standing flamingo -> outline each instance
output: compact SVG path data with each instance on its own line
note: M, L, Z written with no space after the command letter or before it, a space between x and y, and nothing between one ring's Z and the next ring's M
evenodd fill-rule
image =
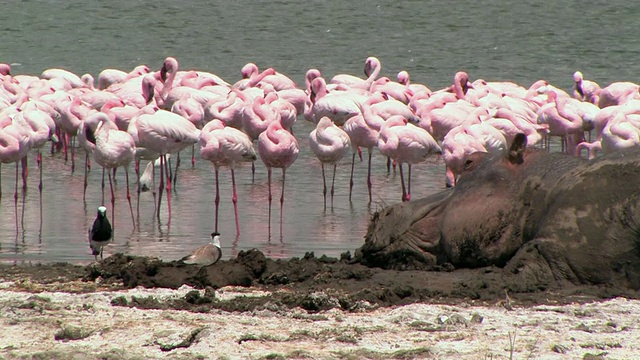
M131 135L124 131L118 130L114 123L110 126L105 126L105 123L110 122L104 114L104 118L100 120L93 135L95 136L94 160L108 171L111 193L112 218L115 225L115 197L112 176L110 169L114 169L121 166L124 167L125 173L127 193L127 201L128 199L131 214L132 222L135 228L135 221L132 208L128 172L129 164L134 160L135 154L135 143Z
M13 122L24 127L29 133L29 138L30 142L29 147L31 149L35 149L37 153L36 161L40 171L38 191L42 192L42 169L41 160L42 162L41 151L42 147L50 140L54 142L58 141L57 137L55 134L56 126L52 117L44 111L36 108L28 107L30 108L18 112L13 118Z
M261 159L267 168L268 172L269 202L269 235L270 233L272 192L271 194L271 180L272 168L282 168L282 192L280 200L281 207L280 212L280 233L282 237L283 210L285 179L286 170L297 158L299 151L298 143L295 137L283 127L278 118L270 123L266 130L259 135L258 140L258 151Z
M331 188L331 202L333 207L334 185L337 162L341 160L346 154L351 146L349 135L343 130L337 126L327 117L322 117L318 123L316 128L309 134L309 145L312 150L321 163L323 179L323 185L324 207L326 211L326 198L327 188L325 178L324 164L329 164L333 165L333 174Z
M251 139L243 132L232 127L226 127L221 120L215 119L205 125L200 134L199 139L201 157L212 162L214 167L216 185L215 208L215 231L218 231L219 189L219 180L218 175L220 166L230 166L233 192L232 201L234 205L237 235L241 234L240 233L237 200L237 194L235 178L234 166L238 163L242 162L255 161L257 158Z
M411 167L412 165L426 160L427 156L434 154L441 154L441 150L435 139L425 130L410 123L400 115L395 115L386 120L380 131L378 145L381 153L398 162L400 169L400 173L402 185L402 201L410 201L411 195ZM408 185L405 189L404 177L402 167L403 162L408 164Z
M360 148L366 148L368 151L368 161L367 184L369 196L369 203L371 203L372 199L371 167L372 153L372 149L378 145L379 131L384 121L379 115L375 114L371 111L370 105L376 102L384 100L381 93L374 94L362 105L361 114L352 117L347 120L343 127L349 136L353 149L351 169L349 198L351 202L353 183L354 185L353 177L355 161L355 157Z
M14 200L17 205L18 193L18 170L19 168L18 161L22 160L27 154L29 150L29 137L26 133L24 128L12 121L3 120L0 124L0 163L16 163L15 184ZM0 199L1 197L1 184L0 186ZM17 224L17 217L16 219L16 226Z
M169 217L171 217L171 200L170 196L171 186L166 155L172 152L176 152L194 144L198 141L200 130L192 123L181 116L165 110L159 110L152 114L142 114L134 118L130 124L128 131L133 137L138 139L136 146L142 147L151 152L159 154L161 158L160 175L160 183L159 188L160 192L157 207L157 218L160 219L160 210L162 190L165 185L164 181L165 175L167 178L166 189L169 212Z
M117 125L109 119L105 113L101 112L94 112L83 120L78 127L77 136L79 145L85 150L84 182L83 199L84 201L86 195L86 191L88 184L87 178L90 167L90 156L95 151L96 145L95 132L99 124L102 124L102 129L118 129ZM102 181L102 203L104 203L104 168L103 166Z

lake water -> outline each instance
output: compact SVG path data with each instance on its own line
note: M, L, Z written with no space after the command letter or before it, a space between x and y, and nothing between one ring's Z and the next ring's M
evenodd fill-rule
M587 78L603 84L623 80L638 82L640 39L636 34L640 3L622 1L564 2L429 1L379 2L361 0L312 2L304 1L76 1L34 0L4 3L0 18L0 28L3 34L0 61L13 64L13 74L40 74L44 69L59 67L96 76L104 68L130 69L142 63L158 70L166 56L176 56L183 69L200 69L214 72L231 83L239 79L241 66L250 61L263 68L271 66L303 85L305 71L317 67L328 78L337 73L361 74L365 57L377 56L383 64L382 75L393 77L401 70L408 70L414 82L426 83L432 90L451 84L454 72L465 69L473 79L510 80L526 86L542 78L563 89L571 89L573 72L580 69ZM225 258L254 247L273 257L301 256L307 251L334 256L361 246L371 212L400 199L399 175L386 172L385 161L377 152L374 156L374 203L368 205L365 181L366 162L357 163L353 202L348 202L349 158L338 165L334 206L323 211L320 165L308 148L307 137L313 126L301 120L293 127L301 148L299 158L287 172L283 233L278 228L280 172L275 171L272 231L268 233L266 170L258 161L255 182L251 181L250 166L241 167L237 172L242 235L236 238L228 170L221 171L220 227ZM85 235L101 200L100 171L94 166L85 202L82 197L84 155L80 150L74 174L60 153L44 157L44 191L39 197L34 153L30 158L29 190L13 206L14 165L2 165L2 198L0 202L0 260L17 263L63 261L83 264L92 260ZM194 169L183 160L176 191L172 198L172 219L167 218L165 198L160 222L154 218L151 193L142 193L136 228L132 226L125 194L123 170L118 173L114 244L105 249L106 255L119 252L175 259L208 240L213 224L214 179L211 164L198 159ZM444 188L444 167L442 162L414 166L412 185L414 199Z

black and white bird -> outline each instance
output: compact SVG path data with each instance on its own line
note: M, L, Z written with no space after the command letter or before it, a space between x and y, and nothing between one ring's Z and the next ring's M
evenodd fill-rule
M220 242L220 234L217 232L213 232L211 235L211 242L205 245L201 246L196 249L189 255L180 260L185 264L190 264L199 265L203 267L209 266L215 264L221 258L222 254Z
M112 240L112 227L106 215L107 208L103 206L100 206L95 220L89 230L88 235L89 244L96 261L99 254L102 261L103 257L103 248Z

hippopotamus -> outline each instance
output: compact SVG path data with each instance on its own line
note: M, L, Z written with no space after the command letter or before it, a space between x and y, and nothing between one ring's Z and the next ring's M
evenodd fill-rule
M640 285L640 149L633 149L607 155L593 160L537 149L526 148L526 137L518 136L509 150L509 155L478 160L470 159L456 186L418 200L387 206L373 215L362 247L356 250L356 259L366 265L394 269L425 269L429 270L492 267L502 268L506 273L523 277L523 281L539 281L545 283L568 281L575 284L607 284L615 282L636 291Z

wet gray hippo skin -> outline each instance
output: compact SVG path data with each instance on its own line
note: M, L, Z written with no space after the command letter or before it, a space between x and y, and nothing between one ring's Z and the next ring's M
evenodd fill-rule
M429 269L474 268L488 266L503 268L504 274L518 279L512 283L528 288L566 281L576 284L615 284L636 290L640 288L640 150L622 152L590 161L562 154L528 150L520 153L520 162L499 158L488 160L461 177L456 187L419 200L389 206L374 215L368 229L365 243L356 253L356 258L365 265L399 269Z

